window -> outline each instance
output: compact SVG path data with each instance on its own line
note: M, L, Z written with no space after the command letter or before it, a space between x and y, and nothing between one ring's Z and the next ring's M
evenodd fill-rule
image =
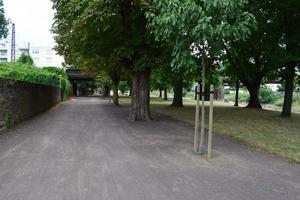
M0 59L0 63L4 63L8 61L7 60L6 58L2 59L4 58Z
M39 54L39 50L37 49L35 49L31 52L34 54Z
M7 51L0 51L0 56L7 56Z

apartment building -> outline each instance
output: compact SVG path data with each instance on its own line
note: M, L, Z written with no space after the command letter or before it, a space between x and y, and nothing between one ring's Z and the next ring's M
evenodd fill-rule
M56 51L54 51L51 47L31 46L29 49L27 44L19 45L17 43L16 48L16 60L23 54L21 53L28 54L33 58L33 60L35 65L39 67L51 66L62 67L62 62L63 64L64 60L61 56L57 55ZM7 62L11 62L11 46L9 40L3 40L0 40L0 63Z
M10 58L10 54L8 46L9 46L8 43L9 42L4 41L2 42L0 42L0 63L6 62L10 61L9 56Z

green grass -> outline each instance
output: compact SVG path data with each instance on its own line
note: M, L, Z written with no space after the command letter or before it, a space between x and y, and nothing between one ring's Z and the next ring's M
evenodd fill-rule
M300 115L295 113L291 119L281 118L279 111L262 110L234 107L229 104L215 102L214 113L214 133L228 136L240 142L264 151L275 154L300 163ZM179 120L184 121L194 126L195 108L195 101L186 99L184 108L176 108L169 106L171 102L169 101L164 101L158 98L151 98L151 110L160 113L167 115ZM129 104L129 98L121 98L120 102L125 105Z

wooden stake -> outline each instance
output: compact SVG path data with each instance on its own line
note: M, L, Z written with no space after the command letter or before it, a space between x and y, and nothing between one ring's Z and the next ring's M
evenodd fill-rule
M199 121L200 115L199 117L200 112L198 111L200 111L200 107L199 103L200 99L200 92L201 86L198 82L196 90L196 105L195 122L195 126L194 143L194 152L197 153L198 151L198 142L199 132L199 128L200 124Z
M202 61L202 97L201 95L202 106L201 123L201 128L200 139L199 152L200 154L204 154L204 142L205 126L205 61L203 56Z
M213 120L213 106L214 90L214 86L212 85L210 85L210 100L209 117L209 124L208 141L208 156L207 154L208 159L211 159L212 157L212 136Z

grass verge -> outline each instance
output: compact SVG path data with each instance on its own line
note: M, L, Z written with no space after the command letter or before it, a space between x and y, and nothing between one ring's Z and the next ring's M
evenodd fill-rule
M296 162L300 163L300 114L293 114L293 117L289 119L280 117L280 112L276 111L251 109L238 107L234 107L229 104L219 102L215 102L214 113L214 132L219 134L228 136L240 142L267 152L275 154ZM195 108L195 101L186 99L184 102L185 106L181 108L170 107L171 101L164 101L159 98L151 98L151 110L155 112L161 113L179 120L184 121L194 126ZM120 101L122 105L129 105L130 99L128 98L121 98Z

